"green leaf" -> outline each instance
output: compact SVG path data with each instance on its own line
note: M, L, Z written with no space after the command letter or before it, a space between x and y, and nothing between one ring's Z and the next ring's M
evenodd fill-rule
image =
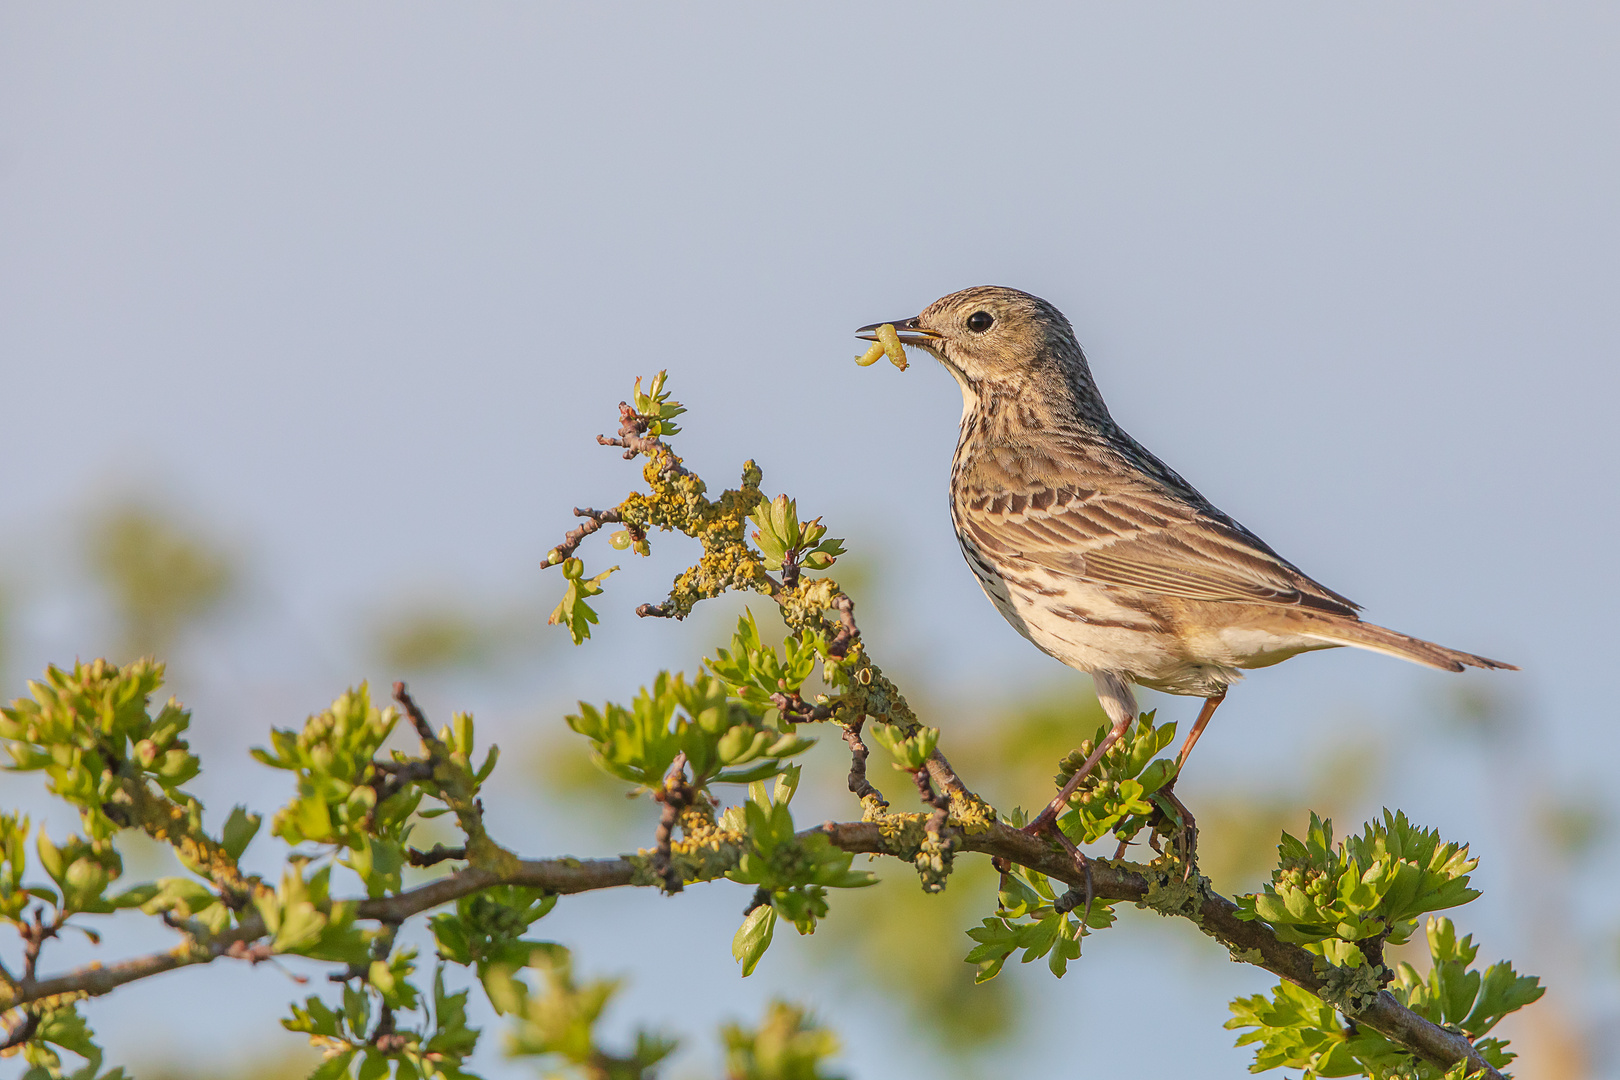
M583 563L578 558L568 558L561 564L567 584L563 598L547 620L549 625L563 625L569 632L574 644L579 645L590 636L590 627L599 621L598 616L586 601L588 597L598 595L603 591L602 582L620 567L615 566L591 578L583 577Z
M335 1052L332 1056L325 1057L309 1076L309 1080L340 1080L348 1075L349 1067L359 1050L353 1047Z
M259 830L262 820L262 815L248 813L244 806L239 805L234 807L224 826L222 834L222 843L231 858L239 860Z
M771 904L767 903L754 908L748 915L734 936L732 950L734 958L741 963L743 976L751 975L769 946L773 936L777 913Z

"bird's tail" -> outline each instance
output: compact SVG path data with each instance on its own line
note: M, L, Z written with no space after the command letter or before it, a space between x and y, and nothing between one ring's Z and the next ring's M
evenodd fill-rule
M1362 648L1440 669L1459 672L1468 667L1491 669L1518 670L1515 665L1448 648L1369 623L1322 619L1303 632L1307 635L1336 644Z

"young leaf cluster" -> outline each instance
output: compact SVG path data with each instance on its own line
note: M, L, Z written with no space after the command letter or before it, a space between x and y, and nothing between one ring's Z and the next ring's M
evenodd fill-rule
M367 989L345 986L340 1009L312 994L281 1023L288 1030L305 1033L323 1053L323 1062L311 1073L310 1080L378 1080L391 1074L394 1080L478 1080L462 1066L475 1047L480 1032L466 1023L467 991L446 992L443 963L435 966L430 1010L409 978L414 970L415 950L406 949L370 964ZM424 1015L421 1029L397 1026L395 1013L420 1009Z
M1368 961L1364 946L1404 942L1413 934L1420 915L1468 903L1480 894L1467 884L1478 859L1470 858L1466 846L1442 842L1437 832L1412 825L1402 813L1385 810L1382 821L1367 824L1362 833L1334 846L1331 821L1313 816L1303 841L1285 833L1279 846L1279 864L1264 892L1239 899L1243 919L1263 919L1275 929L1280 940L1301 944L1339 967L1357 967Z
M16 923L30 894L55 906L62 917L80 913L103 914L141 904L142 893L129 890L109 896L106 888L123 873L122 859L110 840L90 840L70 835L60 846L53 842L42 826L35 835L35 846L40 866L55 885L55 889L43 886L20 887L25 857L22 842L30 826L27 818L0 819L0 834L7 850L4 877L0 882L0 917Z
M669 437L679 433L680 427L672 421L687 411L683 405L671 399L670 393L666 388L667 370L662 370L650 379L647 391L642 392L640 376L636 378L632 398L632 406L641 419L646 422L646 434L656 437Z
M803 838L797 837L789 805L798 782L799 766L792 766L768 793L763 782L751 785L749 800L721 815L720 827L742 834L743 852L736 868L725 874L731 880L756 886L756 901L733 940L733 953L746 976L753 971L771 943L778 915L792 922L801 935L814 932L817 920L827 913L826 889L867 886L876 882L871 873L851 870L853 855L834 847L825 835L816 831Z
M1155 712L1143 713L1101 759L1071 799L1070 808L1059 820L1060 827L1077 844L1093 843L1111 832L1123 840L1132 838L1160 812L1174 818L1175 812L1170 803L1154 796L1175 777L1175 762L1156 756L1174 741L1176 723L1154 724ZM1108 731L1106 723L1062 761L1056 782L1060 787L1081 765Z
M1278 1068L1303 1068L1305 1078L1359 1075L1406 1080L1458 1080L1466 1074L1463 1063L1448 1072L1418 1059L1406 1048L1372 1030L1342 1024L1334 1007L1291 983L1281 982L1271 994L1233 1000L1227 1028L1244 1032L1237 1045L1255 1045L1254 1072ZM1470 936L1458 940L1451 919L1431 916L1426 927L1432 967L1426 979L1402 961L1390 993L1421 1017L1466 1034L1485 1061L1498 1070L1514 1060L1505 1041L1485 1036L1503 1017L1537 1000L1544 992L1537 979L1517 975L1506 961L1493 964L1483 972L1470 968L1478 951Z
M752 535L764 558L762 564L767 570L775 571L794 565L807 570L820 571L829 568L845 551L842 540L825 538L827 530L820 522L820 518L801 524L797 517L796 501L779 494L775 499L758 505L750 517L757 529Z
M774 999L767 1007L765 1018L757 1028L749 1029L737 1024L727 1024L722 1030L727 1080L843 1080L837 1076L823 1071L825 1061L839 1051L838 1039L834 1033L818 1024L803 1008Z
M996 977L1011 954L1023 948L1022 964L1046 957L1053 976L1063 977L1069 961L1080 957L1080 937L1113 924L1116 916L1110 903L1093 903L1088 911L1058 904L1059 895L1046 875L1018 865L1002 875L996 914L966 932L977 944L964 959L978 968L974 981L981 984Z
M91 840L106 840L129 821L112 819L107 811L118 813L153 785L170 801L184 806L194 802L179 788L199 772L200 764L183 736L191 716L172 699L153 717L147 701L162 683L163 666L144 658L122 668L102 660L75 664L71 671L49 666L42 682L29 682L32 699L19 699L0 711L0 739L7 740L13 771L43 771L49 791L78 807Z
M522 967L536 949L554 948L547 943L522 938L533 923L551 911L557 903L556 895L521 886L501 885L457 900L453 910L435 914L428 920L441 957L462 965L475 967L481 979L487 975L492 966Z
M630 1052L615 1054L601 1047L595 1030L603 1012L619 988L619 980L593 980L582 985L574 978L571 954L563 947L555 946L533 950L526 966L540 977L538 992L519 976L521 971L505 965L492 967L483 982L496 1010L517 1020L508 1042L508 1052L515 1056L532 1056L573 1068L572 1074L596 1080L650 1080L652 1070L678 1046L676 1039L639 1029Z
M729 649L717 649L715 658L705 660L706 668L727 683L737 698L752 708L764 711L775 706L775 695L798 697L805 681L813 674L816 662L826 654L826 640L813 636L805 640L797 635L787 635L781 652L763 643L754 615L750 611L740 618Z
M130 1080L124 1069L118 1067L102 1072L104 1052L95 1041L95 1036L78 1010L76 1002L67 1001L49 1005L41 1009L33 1037L9 1053L18 1052L29 1068L20 1075L19 1080ZM83 1059L83 1065L70 1070L62 1061L60 1050L65 1050Z
M924 768L937 747L940 732L938 728L919 727L909 736L894 725L878 724L871 728L873 739L886 750L894 761L895 767L902 771L914 773Z
M417 784L389 785L375 760L400 717L395 709L378 710L372 703L366 684L339 697L329 708L309 719L300 731L273 729L270 735L271 749L254 748L251 753L263 764L295 773L298 793L272 820L272 833L290 844L311 843L333 845L343 851L342 862L362 878L371 897L398 889L413 815L425 791ZM405 755L394 752L394 765L406 765Z
M565 717L569 727L593 741L593 760L611 775L652 789L660 786L679 755L684 754L697 788L716 782L751 782L779 774L787 767L785 760L808 749L815 741L800 736L779 721L769 720L729 693L726 682L704 673L689 681L683 674L660 673L649 688L643 688L627 707L609 703L599 709L581 701L579 713Z
M276 889L260 891L253 902L270 935L269 944L272 952L298 954L321 960L352 964L366 961L379 932L364 930L357 926L354 902L333 900L330 885L332 867L329 863L307 874L308 860L296 857L290 860ZM166 901L161 896L153 904Z

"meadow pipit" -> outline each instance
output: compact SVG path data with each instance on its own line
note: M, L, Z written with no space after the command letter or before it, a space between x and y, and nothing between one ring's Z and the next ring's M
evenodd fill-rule
M1512 665L1444 647L1361 621L1356 604L1309 577L1213 504L1118 426L1106 408L1069 322L1051 303L1017 290L985 285L939 298L916 317L893 322L902 343L922 348L938 359L960 384L965 405L951 477L951 513L960 547L989 599L1016 630L1049 655L1090 675L1113 728L1029 828L1048 831L1078 786L1138 715L1132 684L1206 700L1178 756L1178 772L1230 685L1247 669L1269 666L1301 652L1350 645L1453 671L1471 667L1512 669ZM877 323L857 333L875 341Z

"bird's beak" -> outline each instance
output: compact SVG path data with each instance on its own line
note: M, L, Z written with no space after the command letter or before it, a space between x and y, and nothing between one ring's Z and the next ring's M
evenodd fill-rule
M917 317L907 319L890 321L896 331L896 335L902 344L923 346L940 339L942 335L918 326ZM859 328L856 333L857 337L870 341L877 341L876 330L885 323L875 323Z

